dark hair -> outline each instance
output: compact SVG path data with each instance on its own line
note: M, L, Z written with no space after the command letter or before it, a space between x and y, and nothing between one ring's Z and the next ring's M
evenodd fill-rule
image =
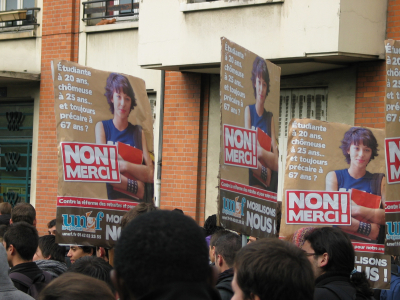
M4 203L0 203L0 214L2 215L7 214L11 214L12 208L11 204L7 202L2 202Z
M115 249L114 267L118 277L122 278L126 287L135 298L143 295L154 289L154 287L177 282L184 283L206 283L209 277L208 254L205 237L201 229L194 220L187 216L169 211L157 210L139 216L130 222L122 232Z
M350 155L348 152L352 144L357 145L361 143L365 146L369 147L372 151L370 161L374 159L378 154L378 144L376 139L371 130L366 128L358 127L351 127L345 134L340 146L348 164L350 164Z
M241 249L242 245L241 241L241 237L235 233L229 233L227 234L222 236L216 241L215 246L215 256L221 255L225 261L229 268L233 267L235 257L237 252Z
M117 73L111 73L107 79L106 87L105 88L106 92L105 92L104 96L106 96L108 104L109 104L111 113L114 114L114 105L112 102L114 92L121 93L121 91L127 95L131 98L131 106L130 108L131 110L137 105L134 91L127 77Z
M224 229L223 227L217 226L217 219L216 214L212 214L214 215L210 215L206 220L203 227L205 232L205 234L206 236L213 235L216 231Z
M2 240L4 235L7 230L9 226L8 226L4 224L3 224L1 225L0 226L0 239Z
M176 208L171 211L179 213L184 214L183 210Z
M68 272L73 272L83 274L106 282L113 292L115 291L113 286L111 282L110 275L111 270L113 269L111 265L102 259L94 256L85 256L80 258L73 264L72 264L68 270Z
M126 213L124 215L121 220L121 225L122 229L126 227L126 225L139 215L152 211L157 210L157 207L152 203L146 203L142 202L132 208Z
M56 226L56 219L52 219L54 220L49 221L47 225L48 229L52 228L52 227Z
M12 210L11 217L12 222L15 223L22 221L24 221L31 225L33 225L36 217L36 212L34 208L31 204L27 203L17 203Z
M97 255L96 254L96 248L91 246L77 246L82 249L84 253L88 253L92 255L93 256Z
M217 240L221 237L230 233L231 233L230 231L223 229L219 230L218 230L211 236L209 245L211 248L215 246Z
M256 85L256 80L259 76L260 77L266 82L267 86L266 96L269 94L270 90L270 79L268 70L267 65L264 59L258 56L254 60L253 64L251 80L252 82L254 93L254 97L256 98L257 97L257 93L255 85Z
M26 261L32 260L38 246L38 233L35 227L23 221L11 224L8 229L3 236L3 240L6 244L6 249L8 249L10 245L13 245L16 250L21 258Z
M349 276L354 269L355 253L353 246L350 239L346 233L339 229L334 227L324 227L320 228L317 228L305 236L305 240L309 242L315 253L320 255L326 253L328 254L328 264L322 268L326 272L342 272L348 274ZM370 297L372 292L364 272L357 272L351 276L351 282L359 292Z
M39 300L68 300L72 299L87 300L115 300L115 297L109 287L104 282L86 275L74 273L68 273L68 272L61 275L57 278L53 280L43 289L39 295Z
M65 262L65 249L63 246L59 246L55 241L55 236L53 235L44 235L46 236L39 237L38 243L38 247L39 247L42 253L44 258L50 257L51 260L53 260L61 262Z
M274 300L286 299L301 300L307 299L312 300L314 292L314 277L311 265L303 251L292 244L278 239L262 239L245 246L237 253L235 261L236 280L246 299L251 299L251 294L259 296L261 300L269 299Z

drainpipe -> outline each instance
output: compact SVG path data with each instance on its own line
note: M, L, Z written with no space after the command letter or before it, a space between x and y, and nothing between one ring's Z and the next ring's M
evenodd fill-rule
M164 110L164 106L165 84L165 72L163 69L161 72L161 77L160 100L160 108L159 119L160 117L159 126L159 134L158 151L157 172L157 176L155 184L155 204L158 208L160 206L161 184L161 176L162 160L162 156L163 134L163 128Z

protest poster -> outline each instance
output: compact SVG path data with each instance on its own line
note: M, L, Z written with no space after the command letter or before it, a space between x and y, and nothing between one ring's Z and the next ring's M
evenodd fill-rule
M385 125L386 138L385 143L387 176L386 195L387 202L391 204L386 206L386 247L385 249L387 254L400 255L400 164L400 41L385 40L386 62L386 80L385 103L385 114L386 118Z
M123 74L101 71L64 60L53 60L52 68L54 87L58 150L58 165L57 230L57 242L61 244L70 244L112 247L118 238L121 231L120 220L125 213L140 202L152 202L154 164L152 160L153 146L152 117L144 80Z
M221 38L221 81L220 86L221 108L221 140L219 202L218 217L221 226L250 236L261 237L270 237L276 234L276 218L278 175L278 157L277 134L279 111L280 71L279 67L225 38Z
M294 119L289 123L288 144L288 151L285 173L283 211L280 236L284 237L293 234L298 228L310 226L318 227L325 226L336 226L348 234L354 246L359 243L369 245L363 248L354 248L363 250L362 255L356 250L356 264L357 268L366 271L373 288L388 288L390 281L390 256L384 255L385 223L385 185L386 181L385 172L384 130L350 126L345 124L331 123L308 119ZM370 257L361 259L361 263L357 263L359 257Z

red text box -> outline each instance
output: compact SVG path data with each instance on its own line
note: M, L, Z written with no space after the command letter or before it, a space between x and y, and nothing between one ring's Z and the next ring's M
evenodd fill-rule
M224 124L223 128L224 146L224 164L236 166L256 169L258 160L257 157L257 131L229 125Z

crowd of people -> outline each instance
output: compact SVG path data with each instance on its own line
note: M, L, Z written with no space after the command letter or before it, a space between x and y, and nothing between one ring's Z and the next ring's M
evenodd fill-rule
M9 203L0 203L0 239L4 247L0 247L0 299L39 299L43 300L68 299L130 299L143 300L152 299L237 300L252 299L256 300L275 299L307 300L354 299L375 299L364 273L357 272L354 268L354 250L348 235L337 228L329 227L315 228L307 227L299 230L286 240L272 239L250 239L247 245L243 246L243 239L239 234L216 226L216 216L211 216L202 227L179 210L169 211L157 209L153 204L141 203L127 213L122 219L121 235L113 251L113 261L111 266L108 248L75 245L68 247L58 245L55 238L56 232L55 220L48 222L49 234L39 237L36 227L36 212L32 205L20 202L13 209ZM380 299L396 299L396 291L384 291Z

